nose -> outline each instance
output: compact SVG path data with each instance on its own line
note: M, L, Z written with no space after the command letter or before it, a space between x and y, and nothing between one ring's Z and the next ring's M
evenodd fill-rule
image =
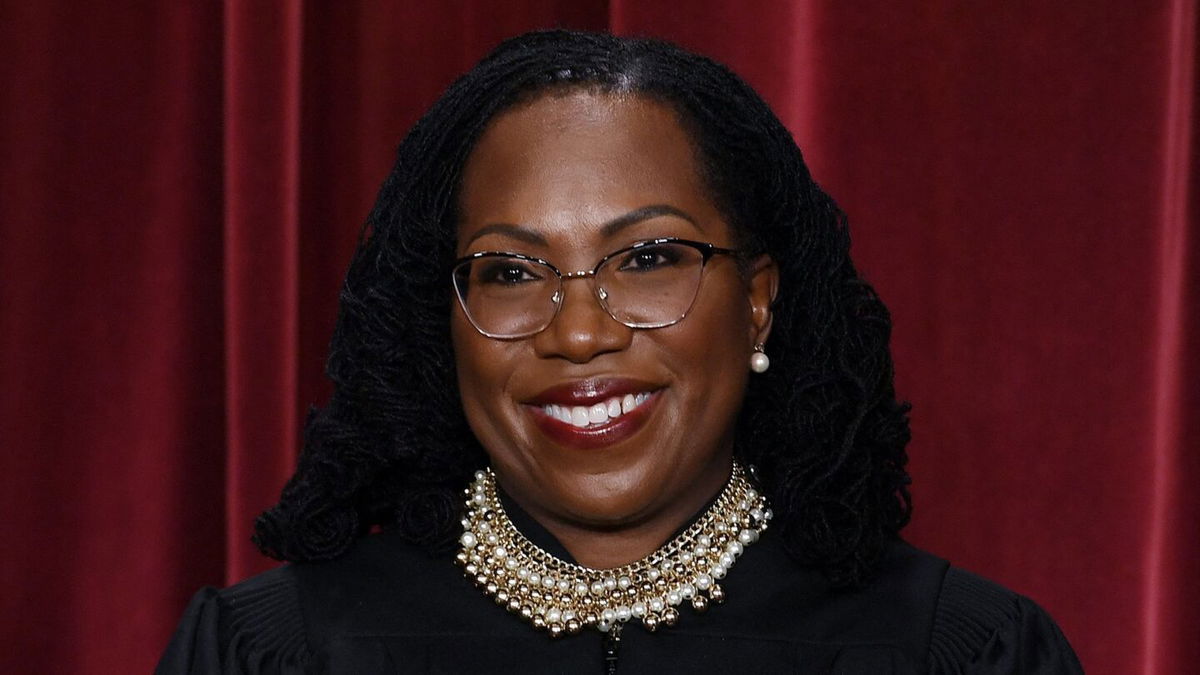
M628 347L634 330L612 318L601 305L594 289L594 278L570 278L563 280L560 293L564 294L557 314L548 327L533 337L535 353L544 358L561 357L575 363L585 363L604 353L620 351Z

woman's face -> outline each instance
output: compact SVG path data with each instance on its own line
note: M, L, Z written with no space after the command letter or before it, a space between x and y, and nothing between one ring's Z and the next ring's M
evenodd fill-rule
M734 257L716 254L705 267L696 301L684 320L658 329L630 329L604 312L588 279L565 280L561 307L549 327L530 337L502 341L486 337L474 328L456 302L451 328L462 400L470 426L488 454L501 486L542 524L605 529L657 521L676 528L719 490L729 475L734 422L744 396L754 344L765 341L777 271L766 257L752 263L750 277L740 274ZM604 255L648 238L675 237L734 248L733 234L698 174L691 146L672 109L646 99L581 92L540 98L495 117L471 154L462 181L457 250L460 256L486 251L514 252L546 259L564 273L592 269ZM547 413L547 406L591 411L597 403L620 414L582 428Z

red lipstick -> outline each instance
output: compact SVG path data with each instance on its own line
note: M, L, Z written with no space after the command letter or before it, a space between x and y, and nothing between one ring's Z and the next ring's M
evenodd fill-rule
M588 406L615 397L621 397L627 394L649 393L658 390L661 386L630 378L594 378L565 383L550 387L525 402L531 405L543 405L554 404L572 406Z
M661 386L629 378L607 378L574 381L550 387L525 402L534 423L547 437L561 445L578 449L596 449L615 444L632 436L644 426L658 400ZM580 427L547 413L544 407L552 405L567 408L590 407L610 400L645 394L645 400L632 409L601 423Z

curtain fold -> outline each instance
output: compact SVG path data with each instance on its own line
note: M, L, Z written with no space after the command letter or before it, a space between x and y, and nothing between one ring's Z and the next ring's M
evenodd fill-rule
M276 502L283 480L293 469L300 419L297 413L299 294L299 194L301 163L301 63L303 12L301 0L262 4L227 0L224 7L224 168L224 260L222 266L224 296L226 441L225 445L226 583L267 567L250 542L250 518Z
M249 542L254 516L273 503L295 463L305 411L330 394L322 370L346 263L401 136L455 77L506 36L539 27L565 26L664 37L728 63L761 92L793 132L817 178L850 216L856 262L893 311L898 391L914 404L911 454L917 515L905 535L919 545L1035 598L1057 618L1091 673L1183 673L1200 660L1200 499L1190 487L1200 479L1199 267L1196 0L1156 0L1134 6L1081 3L1023 4L774 2L586 0L319 3L315 1L129 4L0 1L0 499L3 585L0 672L136 672L150 669L190 594L202 584L227 584L271 565Z
M1200 342L1195 319L1200 302L1200 275L1196 255L1197 182L1200 178L1196 115L1200 90L1195 86L1196 66L1200 58L1197 35L1200 18L1195 0L1175 0L1166 7L1168 25L1164 42L1167 50L1160 225L1160 286L1156 340L1153 452L1153 500L1150 513L1143 589L1143 672L1167 672L1177 666L1196 662L1196 634L1200 621L1200 608L1196 594L1200 589L1200 548L1196 543L1200 525L1200 502L1188 488L1200 482L1200 459L1196 452L1197 410L1200 403L1200 361L1192 353Z

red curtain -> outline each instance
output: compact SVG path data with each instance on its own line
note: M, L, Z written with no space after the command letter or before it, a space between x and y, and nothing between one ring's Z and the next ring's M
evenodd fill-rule
M505 36L536 27L565 26L667 37L730 64L765 95L796 136L819 180L851 216L858 264L893 309L899 393L914 403L912 456L917 512L907 535L913 542L1037 599L1060 621L1090 673L1181 673L1200 661L1200 445L1200 272L1197 221L1197 0L1150 0L1140 3L786 2L570 0L322 3L98 3L0 1L0 542L2 672L138 672L150 669L190 594L202 584L226 584L270 565L247 543L253 516L272 502L292 466L304 412L329 394L321 372L343 267L400 137L451 80Z

